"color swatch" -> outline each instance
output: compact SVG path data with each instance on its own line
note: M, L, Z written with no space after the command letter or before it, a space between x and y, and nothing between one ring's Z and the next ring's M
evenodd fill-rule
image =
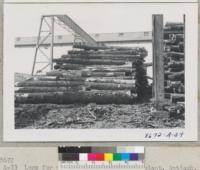
M59 156L59 160L62 161L140 161L144 160L144 148L142 147L127 147L129 148L123 147L118 148L116 147L93 147L95 148L89 147L60 147L58 148ZM138 153L134 152L137 151ZM130 150L131 152L128 151ZM116 152L119 151L121 152Z

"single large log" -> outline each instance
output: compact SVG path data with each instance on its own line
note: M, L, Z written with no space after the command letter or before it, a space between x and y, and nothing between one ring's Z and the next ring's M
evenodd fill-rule
M128 72L132 71L132 67L130 63L130 65L118 65L120 66L114 65L95 65L89 66L77 64L60 64L62 65L58 65L56 69L69 70L86 70L100 72ZM153 63L148 63L144 64L144 67L146 67L152 64Z
M87 88L85 89L92 90L90 89L99 90L127 90L134 91L135 89L135 83L126 84L113 82L114 83L104 83L100 82L102 83L96 82L86 82L86 84Z
M130 74L134 72L134 69L130 68L122 68L124 67L120 68L108 68L104 67L106 68L92 68L88 69L90 68L82 70L85 71L87 70L91 72L98 73L110 74L111 72L111 74L114 73L118 74L119 73L125 73L125 75L126 75Z
M173 73L177 72L184 71L184 68L178 67L174 68L169 68L168 71Z
M44 81L60 81L58 80L67 81L85 81L85 78L77 76L78 77L74 76L48 76L44 75L46 76L36 76L31 80L37 80L41 81L39 80Z
M126 62L122 60L110 60L106 59L108 60L94 59L88 59L76 58L72 58L66 59L61 58L57 59L53 59L53 62L58 63L66 63L75 64L90 65L124 65Z
M121 71L119 67L119 70L113 70L115 69L109 70L104 70L104 71L92 69L88 70L70 70L69 71L57 70L51 71L46 73L46 76L57 76L57 78L58 80L64 78L71 80L69 79L77 79L83 77L99 76L100 77L122 77L126 76L127 77L131 76L131 74L127 74L134 72L131 70L121 69Z
M48 74L45 76L50 77L55 77L51 79L60 80L65 79L73 81L74 80L82 80L89 79L85 77L84 79L82 76L82 71L78 71L69 73L65 71L61 70L57 70L55 71L56 70L45 73ZM117 76L113 77L110 76L106 77L94 77L92 78L105 79L121 79L128 80L133 79L133 76L119 76L115 77Z
M82 49L87 50L110 50L125 51L139 51L143 50L141 51L147 51L143 48L137 47L127 47L111 46L92 46L81 44L74 44L73 47L74 48Z
M99 78L95 78L91 77L93 78L86 78L86 82L93 82L106 83L104 82L112 83L127 84L131 84L129 85L134 86L135 82L135 80L131 79L121 79L107 78L101 78L103 77Z
M165 80L168 79L168 76L174 74L168 71L165 71L164 74L164 78Z
M169 80L178 81L184 82L184 71L182 71L180 72L174 73L170 75L168 75L168 78Z
M178 61L182 59L183 61L184 57L184 53L180 52L170 52L166 53L167 57L169 57L173 60L174 60Z
M168 45L163 48L165 48L164 51L167 52L183 52L183 49L181 44L177 45Z
M147 56L147 51L143 48L139 48L139 47L134 50L119 51L115 50L110 50L94 51L78 50L80 51L76 50L72 50L68 51L68 54L73 54L86 55L91 54L89 55L102 54L110 54L114 55L118 54L117 55L121 54L126 55L124 54L131 55L139 55L144 57Z
M64 63L66 64L58 63L54 66L54 69L58 69L69 70L80 70L85 68L86 66L78 64L68 64Z
M179 86L173 86L175 87L171 86L167 86L165 87L165 91L168 93L184 93L185 89L184 91L184 85L182 84Z
M46 76L55 76L64 77L62 76L67 77L71 77L69 78L74 77L81 77L81 73L82 73L79 69L78 71L76 70L70 70L68 71L64 70L60 69L62 70L56 70L50 71L46 73Z
M184 52L184 42L180 42L179 45L179 49L180 47L181 52Z
M170 35L183 34L184 33L183 30L164 30L163 35L164 33L164 37L162 38L166 39L168 39L172 36Z
M84 85L86 83L83 81L65 81L61 80L55 81L37 81L31 80L33 81L28 81L20 82L15 86L20 87L26 87L30 86L41 87L71 87Z
M76 58L81 59L79 58L86 59L101 59L106 60L104 59L117 60L131 61L135 61L135 59L143 59L143 57L139 55L135 55L119 54L113 54L115 55L111 54L72 54L68 55L62 55L61 58Z
M168 68L180 68L184 69L184 61L175 61L168 63Z
M151 62L147 63L144 63L143 66L145 67L149 67L153 66L153 63Z
M164 30L167 31L169 30L174 31L183 31L184 29L184 24L182 23L167 23L166 25L165 23L165 27Z
M183 28L184 24L183 22L168 22L164 25L167 26L182 26Z
M40 87L29 86L25 87L19 87L15 88L15 93L38 93L43 92L41 93L50 92L59 92L74 91L79 91L84 89L85 88L81 86L71 87Z
M43 103L62 104L70 104L79 103L86 104L90 103L105 104L131 104L136 102L136 97L133 96L129 94L119 92L107 91L96 91L98 92L93 91L89 92L78 91L76 92L62 92L56 93L58 92L52 93L54 92L48 93L34 93L20 94L16 94L15 97L15 103L30 103L34 104Z
M134 83L130 84L125 84L114 82L110 83L109 81L101 82L92 82L74 81L25 81L27 82L22 82L18 83L16 87L26 87L30 86L39 87L69 87L84 86L88 89L103 90L133 90L135 86L135 84Z
M82 77L115 77L122 76L120 77L125 76L125 72L99 72L87 71L83 71L82 73Z
M185 95L183 94L171 94L171 102L174 103L181 102L185 101Z
M184 41L184 35L182 34L171 34L173 35L169 36L169 38L164 40L165 44L168 45L178 45L179 43Z

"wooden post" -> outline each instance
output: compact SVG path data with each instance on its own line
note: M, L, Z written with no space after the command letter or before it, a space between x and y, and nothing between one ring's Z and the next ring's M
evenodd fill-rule
M51 33L51 50L50 55L51 53L50 60L50 69L53 70L53 65L54 51L54 16L51 16L51 31L50 29Z
M153 68L153 94L155 101L155 109L158 110L162 110L162 108L164 100L164 70L163 51L163 15L159 15L155 14L157 15L153 15L153 45Z

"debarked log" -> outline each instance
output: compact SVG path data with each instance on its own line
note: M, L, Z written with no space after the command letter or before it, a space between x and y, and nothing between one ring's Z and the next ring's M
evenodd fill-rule
M136 102L136 98L132 95L126 93L116 92L110 91L112 92L104 91L93 91L89 92L85 91L79 91L75 92L69 92L41 93L34 93L16 94L15 97L15 103L30 103L34 104L41 103L63 104L70 104L79 103L86 104L90 103L103 104L131 104Z
M126 63L125 61L121 60L110 60L106 59L108 60L94 59L85 59L79 58L81 59L76 58L72 58L66 59L60 58L58 59L53 59L53 62L58 63L66 63L75 64L90 65L122 65Z

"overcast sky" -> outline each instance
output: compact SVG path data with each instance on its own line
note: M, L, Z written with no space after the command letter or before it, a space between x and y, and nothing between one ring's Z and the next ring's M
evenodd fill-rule
M164 14L164 22L168 21L177 22L175 21L182 22L183 18L183 9L187 6L179 8L178 6L167 4L163 5L155 4L98 4L31 4L14 4L6 4L4 8L4 57L10 57L14 63L14 68L15 72L30 73L32 67L34 52L34 48L14 48L14 39L17 37L32 36L36 36L38 32L41 15L50 14L66 14L69 16L88 33L100 33L123 32L129 32L152 31L152 14ZM71 47L57 48L56 46L55 51L55 56L58 57L63 54L67 54L67 50ZM151 61L152 57L151 44L135 44L137 45L146 47L149 52L149 57L148 55L147 61ZM67 34L66 31L57 30L55 34ZM136 46L134 45L129 45L130 46Z

